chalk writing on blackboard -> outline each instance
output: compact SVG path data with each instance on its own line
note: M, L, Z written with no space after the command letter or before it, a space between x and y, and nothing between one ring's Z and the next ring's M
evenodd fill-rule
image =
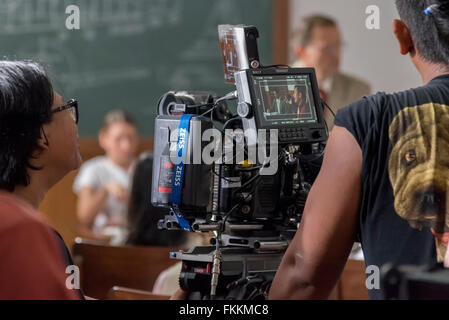
M100 27L110 27L116 30L116 27L125 28L132 26L131 30L144 31L150 29L156 29L165 26L173 26L178 25L181 17L183 6L188 1L154 0L150 1L146 0L0 0L0 34L13 34L36 33L59 31L64 25L66 17L65 10L68 5L75 4L80 8L82 28L90 29Z

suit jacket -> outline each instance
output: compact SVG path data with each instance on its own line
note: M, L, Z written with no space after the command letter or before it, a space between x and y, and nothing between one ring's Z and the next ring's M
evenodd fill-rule
M333 79L331 92L328 92L328 104L335 114L341 109L347 106L352 103L357 101L366 96L371 94L371 89L369 84L357 78L341 73L337 73ZM330 111L325 107L324 117L328 125L329 131L333 128L334 117Z
M284 99L280 98L279 101L279 106L276 104L278 103L277 100L274 100L274 112L279 114L283 114L285 111L286 107L286 103Z

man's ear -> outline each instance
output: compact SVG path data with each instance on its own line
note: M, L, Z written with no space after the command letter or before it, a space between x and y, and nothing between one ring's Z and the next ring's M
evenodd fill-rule
M405 55L409 54L414 55L415 53L415 47L411 34L410 30L405 23L401 20L395 19L393 23L393 30L396 37L398 41L400 49L400 54Z
M305 53L305 48L301 46L296 46L294 49L295 56L299 58L300 59L302 59Z
M33 153L33 157L38 157L44 152L48 150L49 150L49 143L45 133L42 128L41 133L41 135L37 142L37 145Z

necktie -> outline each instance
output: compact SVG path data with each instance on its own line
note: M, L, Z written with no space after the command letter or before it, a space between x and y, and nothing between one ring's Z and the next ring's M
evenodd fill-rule
M328 103L328 96L326 92L320 89L319 91L321 99L325 102Z

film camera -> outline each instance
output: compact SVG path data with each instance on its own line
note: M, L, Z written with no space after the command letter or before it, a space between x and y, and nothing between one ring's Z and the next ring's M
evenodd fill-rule
M171 252L172 258L183 260L179 282L182 288L190 293L190 299L265 299L283 255L298 227L310 187L319 171L325 142L328 136L314 69L296 69L278 66L264 67L260 65L257 44L258 33L256 27L221 25L218 28L226 81L235 85L236 90L220 98L209 92L169 92L161 98L155 125L155 136L152 189L152 205L170 208L170 214L158 223L161 229L181 229L191 232L213 232L209 246L196 247L187 252ZM234 113L229 103L233 100L237 100Z

